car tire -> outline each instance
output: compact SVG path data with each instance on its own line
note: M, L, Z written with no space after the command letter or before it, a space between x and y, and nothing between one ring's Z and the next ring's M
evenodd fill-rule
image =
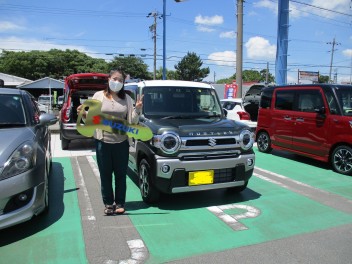
M150 203L154 203L158 201L160 194L160 193L153 184L151 180L151 168L147 160L146 159L142 159L139 165L138 175L139 177L139 186L142 198L144 202L148 204Z
M352 177L352 148L346 145L340 145L335 148L332 153L331 158L331 163L333 170L341 174L347 175L351 175Z
M241 186L231 187L226 190L230 191L232 193L239 193L243 191L247 188L248 182L247 180L243 186Z
M61 144L62 150L68 150L69 146L69 143L70 141L61 136Z
M271 152L272 148L271 145L271 141L270 137L268 133L264 131L259 131L256 138L257 140L257 146L259 151L264 153L268 153Z

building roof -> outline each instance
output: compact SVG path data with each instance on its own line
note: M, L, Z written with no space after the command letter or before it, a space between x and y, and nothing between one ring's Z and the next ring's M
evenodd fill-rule
M17 87L15 86L26 84L32 82L31 80L20 77L14 76L15 75L11 75L4 73L0 73L0 80L1 78L4 82L4 86L7 87Z
M45 89L49 88L58 89L63 89L64 87L64 82L59 80L54 79L49 77L46 77L35 81L31 81L31 83L28 83L17 86L17 88L24 89Z

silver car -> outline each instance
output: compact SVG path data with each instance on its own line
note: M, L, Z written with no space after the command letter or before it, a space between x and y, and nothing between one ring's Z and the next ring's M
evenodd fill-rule
M6 228L19 223L29 220L34 216L48 209L49 203L49 198L48 183L51 166L51 137L48 125L56 124L57 120L56 116L49 114L41 114L34 97L27 92L17 89L0 88L0 93L0 190L0 229Z

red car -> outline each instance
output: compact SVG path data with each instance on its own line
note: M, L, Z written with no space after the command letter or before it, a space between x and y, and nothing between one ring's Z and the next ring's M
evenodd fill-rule
M74 74L69 76L65 78L64 96L62 108L60 112L59 125L60 123L60 132L61 146L63 150L68 149L70 141L76 139L82 139L86 138L77 132L76 126L77 118L77 107L81 104L87 99L91 99L93 97L94 93L100 90L104 90L107 86L108 80L108 75L100 73L82 73L78 74Z
M273 149L286 150L301 155L325 162L330 162L332 167L336 172L347 175L352 175L352 85L320 84L313 84L311 85L279 86L266 88L262 91L261 95L257 126L256 135L258 150L262 152L269 152Z

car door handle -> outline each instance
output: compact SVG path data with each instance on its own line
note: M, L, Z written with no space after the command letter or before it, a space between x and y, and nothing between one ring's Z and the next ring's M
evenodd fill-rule
M283 117L285 118L283 119L287 120L291 120L291 117L287 115Z
M300 117L295 120L299 122L304 122L304 118Z

